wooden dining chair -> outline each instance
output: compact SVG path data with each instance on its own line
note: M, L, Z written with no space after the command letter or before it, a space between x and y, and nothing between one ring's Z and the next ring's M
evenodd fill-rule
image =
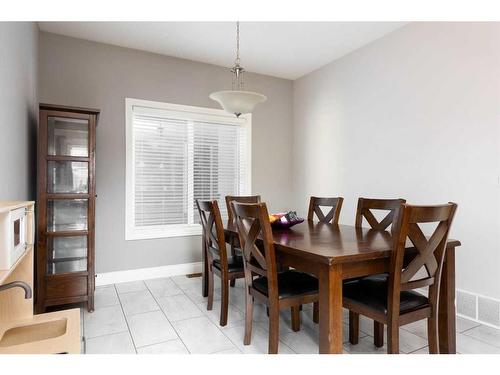
M225 198L228 216L228 221L233 223L234 219L234 213L232 207L230 203L234 201L242 203L261 203L261 195L255 195L253 196L226 196ZM230 250L233 257L241 251L239 244L239 239L236 237L230 237L229 240ZM233 287L235 286L235 279L230 281L230 286Z
M356 228L362 227L363 219L365 219L373 230L385 230L392 224L395 213L402 203L406 203L406 199L381 199L363 198L359 198L358 202L355 223ZM389 211L385 217L379 222L373 214L372 210L380 210Z
M233 209L231 205L231 202L246 203L260 203L261 201L261 196L259 195L255 195L253 196L226 196L225 198L227 209L228 215L228 219L230 222L234 221L234 214Z
M399 210L395 210L392 230L393 248L390 261L390 271L388 275L381 275L375 278L363 278L343 285L343 305L358 316L362 314L382 324L382 335L384 323L388 328L388 353L399 353L399 327L423 319L427 319L429 350L432 354L439 353L438 342L437 312L441 274L445 254L448 235L457 206L454 202L443 205L433 206L417 206L402 204ZM426 237L419 225L425 223L438 223L431 236ZM428 298L414 290L416 289L428 287ZM414 248L410 250L406 250L407 238L413 244Z
M292 329L297 331L300 324L300 317L299 306L303 304L318 302L318 280L311 275L293 270L278 272L273 237L266 204L262 203L249 204L232 202L243 255L245 279L245 289L246 303L244 344L248 346L251 342L254 299L266 304L269 309L269 342L268 353L273 354L278 353L279 337L279 310L291 308L292 313Z
M307 219L310 221L313 221L315 214L320 222L338 224L338 222L343 202L343 198L341 197L328 198L322 197L317 197L311 196L309 206ZM324 213L320 207L329 207L330 209L326 215Z
M338 224L339 219L342 206L343 202L343 197L319 197L311 196L309 202L308 215L307 217L308 221L313 221L315 215L319 221L325 223ZM319 323L319 303L317 302L313 304L313 320L315 323ZM325 215L321 208L322 207L326 207L331 208L326 215Z
M359 198L356 212L355 225L356 228L361 228L363 223L363 219L366 220L372 229L385 231L393 222L396 211L400 208L401 204L406 203L406 199L385 199L363 198ZM349 311L349 338L351 344L357 344L359 335L359 314ZM384 340L384 325L375 320L373 330L374 343L376 347L382 347ZM378 221L371 210L376 210L389 211L381 221ZM375 275L368 277L372 279L383 278L387 275Z
M213 306L214 292L214 274L219 276L221 280L221 302L220 325L224 327L227 323L228 313L229 285L230 281L244 277L244 269L242 257L233 256L228 258L223 224L217 201L202 201L196 200L197 207L199 212L202 229L202 234L204 241L206 252L206 259L208 266L208 295L207 310L212 310Z

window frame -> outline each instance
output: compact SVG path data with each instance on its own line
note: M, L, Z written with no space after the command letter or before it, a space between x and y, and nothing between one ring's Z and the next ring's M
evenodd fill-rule
M244 195L251 195L252 178L252 114L241 115L238 119L223 110L210 108L175 104L130 98L125 98L126 122L126 148L125 195L126 199L125 206L125 240L136 240L201 235L201 224L176 224L152 226L143 228L136 227L134 222L135 210L134 204L135 190L134 148L133 113L133 106L148 108L153 112L166 113L175 113L175 116L192 120L213 121L229 124L243 126L246 138L246 148L245 179L246 185ZM187 167L192 171L192 166Z

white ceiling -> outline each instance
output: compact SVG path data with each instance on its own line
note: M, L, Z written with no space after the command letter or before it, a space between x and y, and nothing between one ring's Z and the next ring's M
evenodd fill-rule
M401 22L242 22L240 26L241 60L242 65L248 71L289 79L296 79L329 63L405 25ZM43 31L166 55L228 67L232 65L235 57L235 23L227 22L39 22L40 29Z

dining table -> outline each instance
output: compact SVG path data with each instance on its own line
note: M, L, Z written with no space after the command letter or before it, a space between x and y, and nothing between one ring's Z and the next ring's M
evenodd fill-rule
M390 231L382 231L348 225L330 224L308 220L289 229L273 230L274 246L278 263L283 266L309 273L317 277L319 281L319 353L325 354L334 353L343 353L343 313L342 286L344 280L389 272L392 249L392 239ZM438 315L439 353L456 354L455 303L455 248L461 245L458 240L448 239L441 276ZM225 227L226 242L230 242L238 237L237 228L233 222L226 222ZM207 269L205 249L203 249L203 268L202 293L204 297L208 295ZM411 242L407 239L405 255L407 263L416 255L416 250Z

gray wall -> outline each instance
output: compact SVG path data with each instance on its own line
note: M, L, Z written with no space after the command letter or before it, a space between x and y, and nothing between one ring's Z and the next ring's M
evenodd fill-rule
M455 201L459 206L451 235L463 242L457 253L457 288L500 299L500 238L498 234L500 223L500 47L500 23L414 23L400 29L294 82L294 129L295 161L294 165L295 201L298 205L308 194L343 195L345 199L340 222L353 224L357 198L361 196L372 197L405 198L414 204L431 204Z
M230 87L231 77L227 69L220 67L46 33L40 33L39 84L40 102L87 107L100 108L102 112L97 132L97 191L98 195L96 219L96 269L97 273L200 261L200 236L134 241L125 241L125 97L189 105L218 108L216 103L207 97L211 92ZM246 80L246 89L261 92L268 96L268 102L258 106L253 114L252 135L252 192L261 194L268 203L271 211L280 211L290 207L292 196L290 185L291 181L292 105L292 81L248 73Z
M38 112L37 94L38 38L38 26L32 23L16 22L0 22L0 200L31 200L35 198L36 192L35 178L36 174L36 131Z

